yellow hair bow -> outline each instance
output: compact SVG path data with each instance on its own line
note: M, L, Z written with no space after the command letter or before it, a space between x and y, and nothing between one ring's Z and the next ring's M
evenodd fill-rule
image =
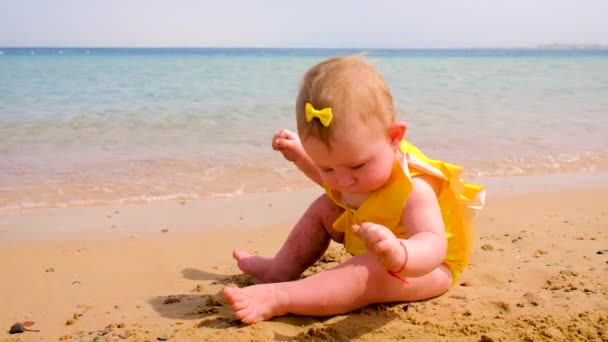
M306 113L306 118L307 122L311 122L314 118L318 118L323 126L327 127L331 124L333 117L331 106L320 110L316 110L310 103L306 103L305 109Z

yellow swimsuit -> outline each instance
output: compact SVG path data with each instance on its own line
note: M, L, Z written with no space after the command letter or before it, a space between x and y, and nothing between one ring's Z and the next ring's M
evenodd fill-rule
M352 225L370 222L383 225L391 230L398 238L407 239L407 233L402 221L402 212L412 187L411 177L422 175L428 175L442 179L443 183L437 198L444 222L447 240L447 252L444 262L451 272L453 277L453 285L457 280L458 276L466 265L473 246L474 233L473 228L473 220L476 214L476 210L483 208L485 197L483 187L479 185L467 184L460 178L462 171L461 167L442 161L429 159L413 145L404 140L401 144L401 150L404 156L402 165L396 163L386 185L372 193L358 209L353 209L343 204L330 188L324 187L329 198L344 210L343 214L332 224L335 231L344 232L344 247L351 254L356 255L366 252L365 243L351 230Z

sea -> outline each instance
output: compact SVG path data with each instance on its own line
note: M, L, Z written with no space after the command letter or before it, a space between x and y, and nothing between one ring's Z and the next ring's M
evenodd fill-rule
M0 210L14 210L175 200L184 201L262 192L292 191L316 187L270 147L274 131L284 128L295 130L295 100L299 82L307 69L327 57L363 53L368 61L378 68L391 88L399 119L409 123L407 138L432 158L446 160L464 167L465 179L577 173L599 173L608 171L608 50L478 49L416 49L394 50L368 49L173 48L0 48Z

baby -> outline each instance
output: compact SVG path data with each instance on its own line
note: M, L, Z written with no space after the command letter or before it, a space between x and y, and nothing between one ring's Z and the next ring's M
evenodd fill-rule
M274 258L264 258L235 248L233 255L241 270L261 280L263 284L242 288L224 288L223 295L243 323L253 323L289 313L304 315L323 316L344 313L374 303L416 301L442 295L453 285L468 261L474 235L472 224L476 209L483 207L484 192L481 186L466 184L460 179L461 167L428 158L403 138L408 124L397 121L391 93L381 75L359 55L327 59L305 73L296 102L297 134L284 129L274 135L273 146L310 178L325 189L325 193L314 201L297 223ZM342 244L353 257L339 266L302 279L301 274L325 253L331 239Z

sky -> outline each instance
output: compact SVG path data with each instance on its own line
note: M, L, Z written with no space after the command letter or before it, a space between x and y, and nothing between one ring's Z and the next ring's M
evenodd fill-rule
M299 1L277 0L60 0L0 0L0 46L115 47L314 47L337 48L447 48L470 47L529 47L544 44L597 44L608 45L608 0L422 0L418 1L396 0L321 0Z

